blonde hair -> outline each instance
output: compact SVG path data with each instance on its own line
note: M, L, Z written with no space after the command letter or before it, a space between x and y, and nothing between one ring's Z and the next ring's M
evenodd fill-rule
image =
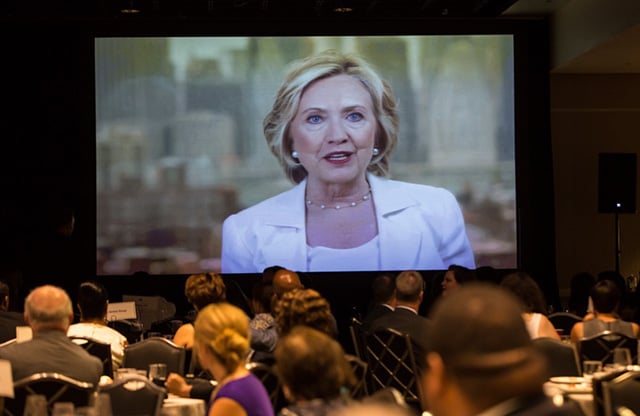
M249 351L249 318L241 309L228 303L215 303L207 306L199 312L194 325L195 329L194 340L210 350L222 363L229 373L233 371L244 362Z
M328 50L319 54L292 63L284 82L278 91L272 109L264 119L263 128L267 144L284 169L287 177L295 183L300 183L307 175L307 171L291 156L292 142L289 136L289 127L298 109L301 97L307 88L316 81L338 75L348 75L358 79L370 94L373 104L373 109L377 122L375 145L379 150L379 154L373 157L367 171L379 176L388 176L390 154L397 142L399 119L395 97L389 84L376 73L371 65L359 56L352 54L346 54L333 50Z

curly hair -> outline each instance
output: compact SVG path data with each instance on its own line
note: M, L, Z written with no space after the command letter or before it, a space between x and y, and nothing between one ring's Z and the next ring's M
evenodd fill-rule
M280 334L285 335L289 333L294 326L301 325L311 327L330 336L335 337L336 333L335 321L331 312L330 306L327 300L316 291L312 289L296 289L283 294L281 299L276 303L274 313L277 326Z
M524 311L530 313L540 313L547 316L547 309L544 294L536 282L531 276L524 272L516 272L505 276L500 285L516 296L521 302L524 308Z
M190 303L198 310L200 310L209 304L214 303L222 302L226 300L226 287L222 278L219 274L212 272L195 274L188 277L186 281L184 293Z
M226 302L209 304L200 311L194 324L194 342L210 350L224 366L228 372L232 372L244 362L249 351L249 318L241 309Z
M328 51L296 61L292 64L284 82L278 91L272 108L263 121L263 129L267 144L284 169L287 177L295 183L300 183L307 175L307 171L291 157L292 141L289 135L289 127L298 110L299 103L304 92L315 81L339 75L348 75L358 79L370 94L373 104L373 109L377 122L375 144L381 152L371 160L368 170L378 176L388 176L390 155L398 140L399 117L395 97L389 84L376 73L371 65L359 56L352 54L346 54L333 50Z
M312 328L304 326L295 326L287 335L280 339L275 350L276 372L282 383L287 386L295 400L305 400L320 399L329 400L339 397L343 390L355 384L355 377L351 367L345 358L345 354L339 343L326 334Z

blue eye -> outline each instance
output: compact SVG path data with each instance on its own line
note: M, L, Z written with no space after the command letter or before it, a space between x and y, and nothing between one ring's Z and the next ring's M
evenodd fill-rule
M361 121L364 117L361 113L355 112L354 113L350 113L347 115L347 119L350 121L356 122L357 121Z
M322 121L322 117L318 115L312 115L307 118L307 121L313 124L317 124L321 122Z

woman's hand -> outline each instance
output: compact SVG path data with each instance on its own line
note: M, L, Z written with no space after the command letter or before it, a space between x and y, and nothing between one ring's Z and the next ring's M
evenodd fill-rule
M188 384L184 378L179 375L175 373L170 373L166 381L165 386L169 393L177 395L181 397L190 397L192 386Z

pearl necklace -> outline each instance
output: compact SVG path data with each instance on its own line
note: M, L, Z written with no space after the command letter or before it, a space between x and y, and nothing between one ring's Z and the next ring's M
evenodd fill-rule
M369 188L365 194L361 198L355 201L341 205L339 204L332 206L320 203L317 203L309 199L306 200L307 206L316 206L323 210L327 208L332 208L336 210L339 210L343 208L351 207L355 207L360 204L369 200L370 199L371 189Z

